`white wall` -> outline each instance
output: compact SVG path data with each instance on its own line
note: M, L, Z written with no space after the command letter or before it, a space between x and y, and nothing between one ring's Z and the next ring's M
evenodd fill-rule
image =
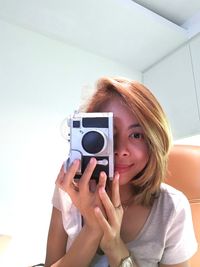
M198 95L200 95L200 82L198 85L200 64L199 55L199 36L197 36L155 64L143 73L143 81L154 93L158 98L166 113L169 119L172 129L173 136L175 140L181 139L200 134L200 120L199 103Z
M181 25L181 27L186 29L187 31L188 37L190 38L194 36L200 32L200 11L198 12L192 17L188 19L185 23Z
M191 145L200 146L200 135L193 135L195 136L186 137L188 138L179 139L174 141L174 144L182 144Z
M1 266L10 266L21 267L43 262L45 253L46 239L49 224L51 207L51 200L55 179L61 165L67 154L67 145L65 140L61 137L59 128L62 120L78 106L82 94L81 89L93 85L94 81L102 75L118 75L140 80L142 74L117 63L52 39L10 24L0 20L1 39L0 44L0 121L1 125L0 138L0 171L1 175L0 182L0 234L12 235L14 247L11 254Z

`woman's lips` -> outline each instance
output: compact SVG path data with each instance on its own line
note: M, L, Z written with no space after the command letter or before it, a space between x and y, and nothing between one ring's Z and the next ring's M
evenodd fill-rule
M118 173L123 173L129 171L130 169L134 164L127 165L123 164L116 164L115 167L115 171L120 172Z

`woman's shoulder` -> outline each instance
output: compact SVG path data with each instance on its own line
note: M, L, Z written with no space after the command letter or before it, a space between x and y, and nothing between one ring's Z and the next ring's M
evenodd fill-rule
M177 199L185 199L186 197L183 192L165 183L161 183L160 188L160 193L161 197L166 197L171 198L176 200Z
M184 193L169 185L164 183L162 183L160 187L160 193L158 198L158 202L162 208L164 208L170 210L174 210L178 212L181 209L183 209L189 206L189 202L187 198L184 194Z
M160 229L161 227L163 232L166 232L166 230L173 223L179 222L183 220L187 217L191 217L191 211L189 202L186 196L180 191L167 184L163 183L162 183L160 187L160 193L156 199L155 199L149 218L150 226L151 228L155 226L156 230L157 230L159 224Z

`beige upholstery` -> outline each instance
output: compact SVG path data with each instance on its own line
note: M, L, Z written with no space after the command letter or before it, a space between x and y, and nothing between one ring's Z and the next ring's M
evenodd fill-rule
M200 146L184 145L174 145L170 153L168 165L168 171L167 176L165 182L176 188L184 193L188 199L190 203L192 212L193 221L195 233L199 246L200 246L200 150ZM191 267L200 267L200 247L197 252L192 258L191 261Z

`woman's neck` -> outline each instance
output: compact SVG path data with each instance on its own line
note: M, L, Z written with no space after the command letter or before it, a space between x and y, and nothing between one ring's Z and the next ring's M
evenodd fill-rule
M122 205L130 202L133 203L135 195L134 190L134 188L132 184L130 183L129 183L125 185L121 185L120 188L120 197Z

